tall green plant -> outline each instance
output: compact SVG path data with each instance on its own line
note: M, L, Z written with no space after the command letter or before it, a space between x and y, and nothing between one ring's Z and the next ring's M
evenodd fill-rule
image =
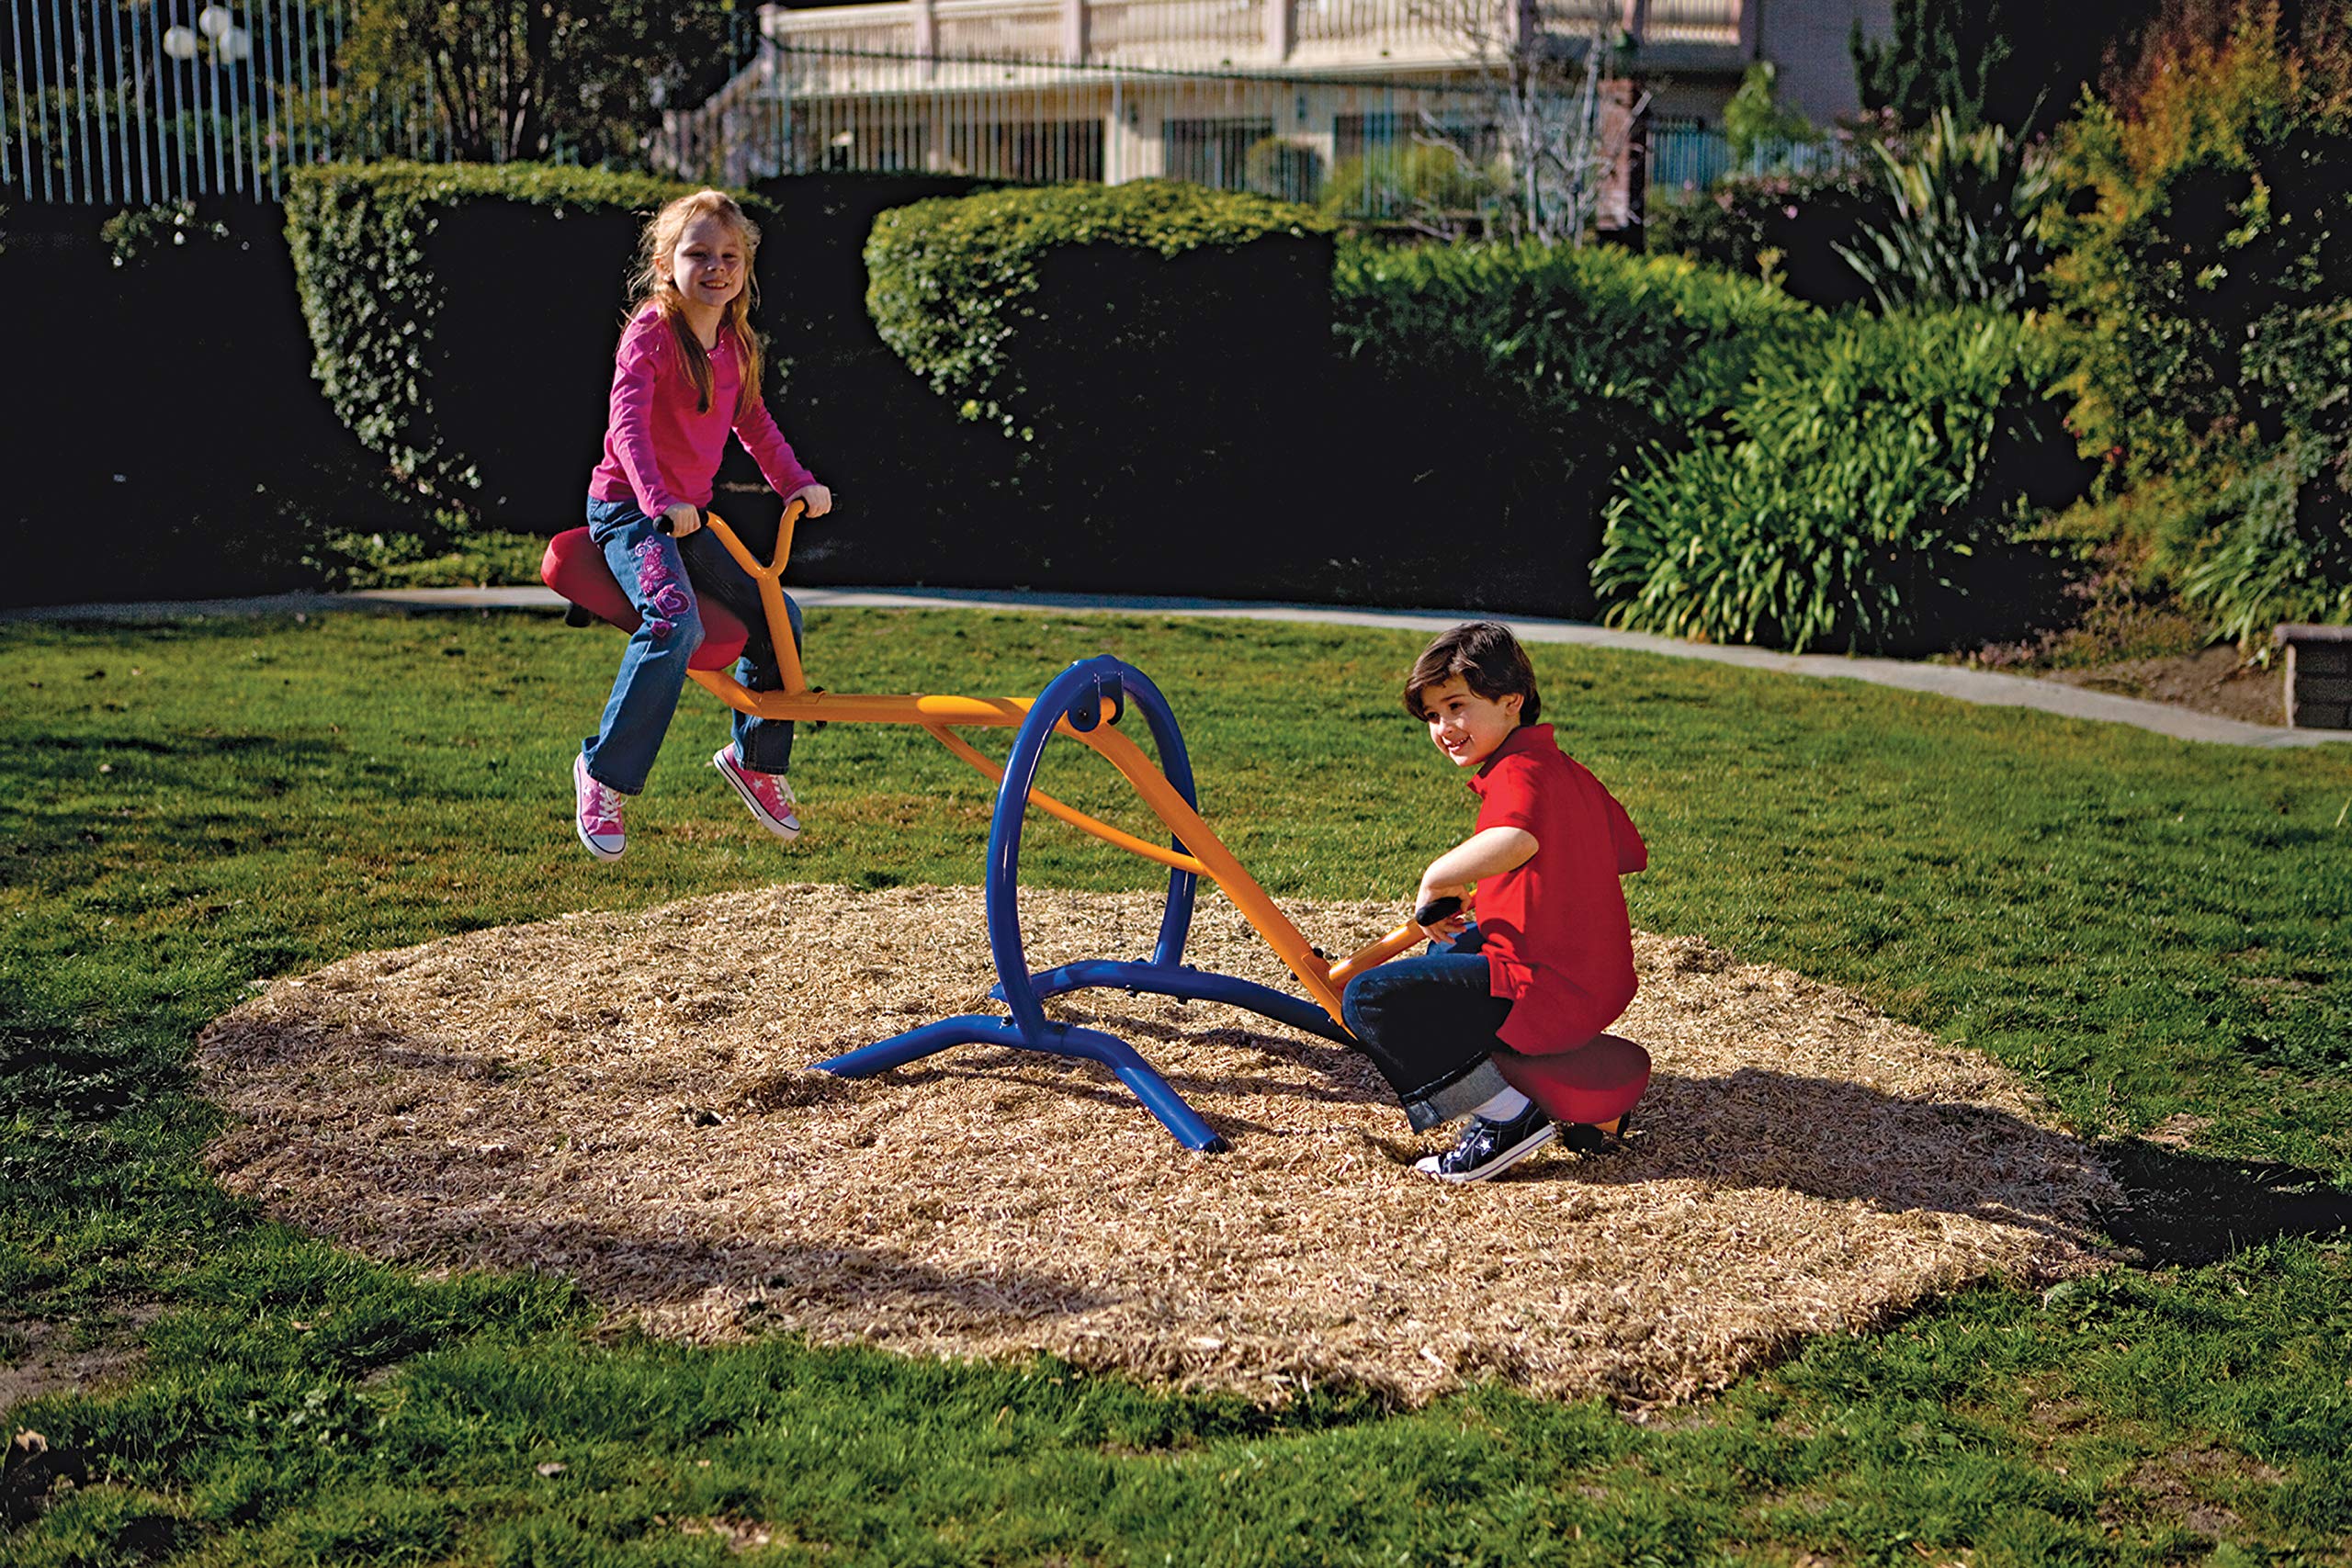
M1873 146L1878 175L1893 204L1892 218L1882 225L1863 225L1855 244L1835 247L1867 284L1883 310L1976 304L2007 307L2028 300L2042 264L2041 211L2052 186L2046 155L1989 122L1966 130L1950 108L1938 108L1922 134L1907 142L1882 141Z
M1919 595L1955 588L1958 563L2009 536L2023 501L1995 460L2002 441L2027 434L2052 371L2047 345L2024 321L1980 308L1929 316L1843 317L1808 339L1764 344L1724 430L1706 430L1688 450L1650 456L1607 510L1604 547L1593 572L1611 625L1718 642L1758 642L1798 649L1819 645L1893 647L1918 629Z

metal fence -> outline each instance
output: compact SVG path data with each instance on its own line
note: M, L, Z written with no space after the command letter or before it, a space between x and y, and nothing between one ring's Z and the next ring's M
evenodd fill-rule
M354 98L343 86L336 63L351 21L345 0L285 0L238 6L171 0L135 6L77 0L8 0L10 39L0 63L0 115L6 115L0 179L23 198L127 205L226 194L277 196L288 170L298 164L412 152L429 156L430 118Z
M1829 137L1805 141L1769 141L1755 146L1744 163L1735 158L1730 138L1720 129L1686 121L1653 120L1646 130L1647 183L1650 191L1701 192L1735 175L1759 177L1777 175L1806 176L1853 172L1863 167L1863 151L1852 142Z
M295 167L335 161L403 158L442 163L454 159L452 119L432 71L417 68L398 84L346 66L360 0L6 0L7 38L0 47L0 182L16 200L132 205L223 195L277 197ZM512 146L494 124L485 150L476 138L475 158L548 157L568 161L561 140L551 150ZM741 64L757 49L757 21L747 6L736 20L731 62Z

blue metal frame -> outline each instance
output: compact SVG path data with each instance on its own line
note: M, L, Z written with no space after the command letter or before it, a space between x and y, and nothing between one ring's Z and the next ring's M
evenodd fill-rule
M1193 872L1171 868L1159 932L1149 963L1090 959L1034 974L1027 967L1018 918L1018 859L1027 807L1046 744L1061 720L1082 732L1102 722L1105 707L1114 724L1129 703L1141 710L1158 749L1162 773L1186 802L1198 809L1195 784L1179 728L1162 694L1138 670L1107 655L1074 662L1045 688L1015 735L1000 784L988 848L984 897L992 958L1000 978L990 994L1005 1003L1011 1020L973 1013L946 1018L817 1064L825 1070L849 1077L870 1076L959 1044L986 1043L1091 1060L1110 1067L1181 1143L1198 1152L1223 1152L1228 1145L1134 1048L1110 1032L1050 1022L1041 1009L1045 998L1081 988L1105 987L1238 1005L1295 1028L1347 1043L1351 1039L1317 1004L1251 982L1182 964L1198 881Z

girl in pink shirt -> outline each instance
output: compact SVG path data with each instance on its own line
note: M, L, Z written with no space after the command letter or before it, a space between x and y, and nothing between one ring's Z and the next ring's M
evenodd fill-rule
M587 513L591 534L642 620L630 637L598 728L574 760L575 826L582 844L600 860L618 859L625 847L621 797L640 793L675 709L692 657L705 637L698 602L707 595L735 613L752 633L737 674L750 691L776 690L782 679L754 583L702 525L729 434L742 443L775 491L816 518L831 511L831 494L797 459L760 397L761 348L750 324L752 269L760 232L730 197L707 189L663 206L641 235L633 313L618 347L603 458L591 479ZM711 759L764 828L787 841L802 830L787 773L793 725L737 714L733 739ZM796 645L800 637L801 612L786 598Z

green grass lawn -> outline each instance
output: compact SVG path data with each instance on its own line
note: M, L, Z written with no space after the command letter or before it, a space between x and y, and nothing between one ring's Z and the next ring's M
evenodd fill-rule
M2128 1269L2043 1296L1991 1284L1861 1337L1821 1342L1713 1402L1645 1421L1485 1389L1409 1414L1341 1389L1280 1411L1156 1393L1047 1363L954 1368L773 1340L718 1352L644 1343L557 1279L416 1280L274 1227L210 1186L197 1157L215 1124L186 1066L193 1033L261 980L348 953L490 925L786 880L976 883L989 804L983 784L918 733L841 725L804 738L795 770L813 827L790 852L762 836L703 761L725 730L717 705L692 692L616 867L594 864L570 835L567 759L603 700L618 641L536 617L352 615L130 628L0 627L0 1364L78 1355L107 1379L12 1411L49 1449L13 1456L0 1491L5 1562L713 1562L754 1557L846 1562L2352 1562L2352 1253L2333 1230L2352 1170L2351 755L2200 748L2119 728L1648 656L1538 648L1549 719L1629 806L1653 845L1653 870L1627 884L1635 920L1854 987L1890 1013L2001 1057L2149 1189L2148 1210L2195 1220L2222 1204L2254 1240L2217 1262ZM1419 639L1377 632L1163 620L831 611L811 618L811 678L834 689L1032 693L1069 659L1110 650L1156 677L1184 723L1208 818L1275 895L1404 897L1423 862L1466 829L1473 802L1399 710L1393 686ZM1030 881L1083 888L1156 885L1153 868L1045 826L1023 849ZM1046 788L1135 823L1106 770L1072 747L1053 753ZM2132 1138L2186 1116L2204 1124L2189 1155Z

